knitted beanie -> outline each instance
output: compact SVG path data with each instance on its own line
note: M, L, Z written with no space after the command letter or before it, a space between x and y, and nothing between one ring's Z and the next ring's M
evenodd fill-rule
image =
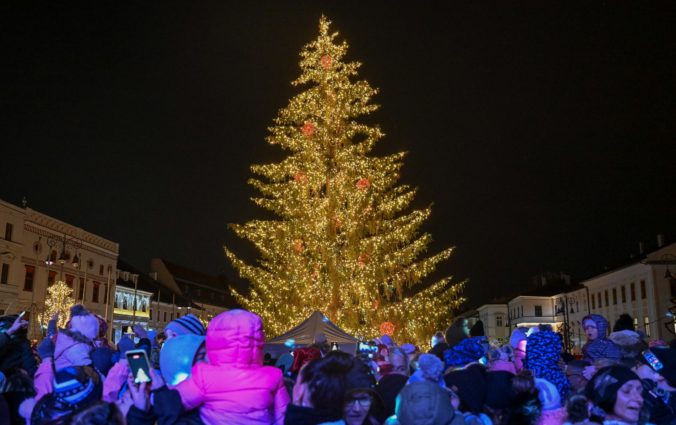
M70 311L70 318L68 326L72 331L78 332L87 338L93 340L97 338L99 333L99 321L95 315L87 311L83 305L79 304L72 307Z
M561 399L565 399L568 395L570 388L567 378L558 364L562 347L562 340L561 335L552 331L546 330L531 334L527 340L527 345L526 356L524 360L524 367L532 371L535 378L541 378L545 379L556 386Z
M627 382L631 380L639 380L639 377L632 371L625 367L616 365L606 367L599 370L588 383L585 389L585 392L588 399L597 406L607 405L613 400L620 388Z
M178 335L192 334L197 335L204 336L206 332L204 327L200 321L197 317L191 314L187 314L172 321L166 325L165 330L170 330L174 332Z

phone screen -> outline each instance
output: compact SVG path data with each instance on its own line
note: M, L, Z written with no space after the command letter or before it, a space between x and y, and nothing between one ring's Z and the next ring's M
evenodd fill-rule
M126 353L127 360L131 371L134 378L135 383L147 382L151 382L150 373L150 368L148 360L145 351L141 350L131 350Z
M645 350L642 354L653 370L658 371L662 369L664 367L662 363L650 350Z

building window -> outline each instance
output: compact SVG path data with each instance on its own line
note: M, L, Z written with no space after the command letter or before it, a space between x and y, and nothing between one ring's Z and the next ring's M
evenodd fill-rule
M641 298L644 299L646 298L646 287L645 280L641 280L640 283Z
M167 312L165 311L163 315L164 319L163 320L165 323L167 320Z
M33 285L35 274L35 266L25 265L25 270L24 291L33 291Z
M630 293L631 301L635 301L636 299L635 287L635 283L633 282L631 283L630 284Z
M598 304L599 309L602 308L603 304L602 303L602 296L600 291L598 294L597 292Z
M501 316L496 316L496 326L498 327L502 327L503 325L503 317Z
M591 300L592 308L593 309L597 308L596 307L596 297L592 294Z
M534 308L535 312L535 316L538 317L542 317L542 306L538 305L537 304Z
M605 290L604 292L605 306L608 307L609 305L609 294L608 290Z
M170 315L171 320L173 321L174 319L174 315L173 311Z
M10 241L12 241L13 225L10 223L6 223L5 234L5 240Z
M102 264L100 264L99 273L102 277L104 273L104 265Z
M617 289L615 288L613 288L612 291L613 304L616 305L617 303Z
M622 303L626 303L626 289L624 285L621 288L621 297Z
M98 282L93 282L92 298L92 302L97 303L99 302L99 295L100 283Z
M2 266L0 276L0 283L3 284L7 284L8 282L9 268L9 264L3 263Z
M670 288L671 296L672 298L676 298L676 279L670 279ZM676 316L675 319L676 321Z
M67 273L66 278L66 285L67 283L68 287L73 288L74 275L68 275Z
M638 317L634 317L633 320L634 329L638 330L639 328L638 321Z
M47 279L48 286L50 286L54 284L56 276L56 271L49 271L48 276L48 281Z
M85 282L84 278L79 278L79 286L78 299L83 299L85 288Z
M650 337L650 323L649 318L650 317L646 316L644 318L644 330L647 336Z

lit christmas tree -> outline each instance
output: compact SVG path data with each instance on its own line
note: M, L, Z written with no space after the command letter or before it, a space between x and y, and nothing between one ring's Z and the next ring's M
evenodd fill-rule
M297 324L316 310L322 311L335 323L354 335L368 337L377 335L381 323L390 322L394 327L394 336L401 341L426 342L435 330L444 329L450 321L453 311L464 301L460 294L465 282L451 284L451 277L426 285L421 280L434 270L437 264L451 256L452 248L421 259L432 237L418 230L431 213L430 209L407 211L417 190L406 185L397 185L404 152L382 157L368 156L374 145L383 135L379 128L354 121L376 110L378 106L369 102L376 92L366 81L352 81L361 63L342 61L348 48L347 43L334 44L337 33L329 34L329 20L321 17L319 37L302 50L300 66L303 74L291 84L307 86L306 90L291 99L287 107L280 111L266 141L289 151L289 156L279 163L252 166L252 172L261 177L248 181L262 194L253 202L277 215L278 220L252 220L243 225L230 225L237 235L252 242L261 254L257 265L247 264L226 247L226 254L240 275L251 282L250 294L233 293L240 304L262 316L269 335L277 335Z
M72 297L73 289L68 286L65 282L59 280L47 288L48 295L45 301L45 310L40 321L43 323L47 323L51 318L53 314L58 313L59 317L57 324L59 328L65 328L69 318L70 312L70 308L76 303Z

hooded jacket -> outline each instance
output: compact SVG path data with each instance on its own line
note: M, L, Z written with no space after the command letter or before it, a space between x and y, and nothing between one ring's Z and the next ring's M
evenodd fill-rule
M263 366L263 348L265 340L261 318L253 313L237 309L221 313L210 322L206 337L206 346L209 363L198 363L193 366L191 377L174 387L180 394L183 406L188 410L200 407L200 418L207 424L231 423L244 425L257 424L282 424L289 399L289 395L283 383L283 377L280 369L270 366Z
M602 315L592 314L583 318L583 322L590 319L594 321L597 327L598 334L596 339L585 344L582 349L583 353L583 359L591 363L600 358L621 359L621 351L619 346L607 338L608 322Z
M54 354L54 365L56 370L73 366L86 366L92 363L90 356L93 346L90 340L77 331L66 330L62 330L58 335L56 339Z
M563 371L559 366L559 360L562 348L562 340L561 335L552 331L546 330L530 334L527 340L527 345L526 356L524 360L524 367L532 371L535 378L541 378L546 380L553 384L558 391L560 399L566 399L570 391L570 385Z

